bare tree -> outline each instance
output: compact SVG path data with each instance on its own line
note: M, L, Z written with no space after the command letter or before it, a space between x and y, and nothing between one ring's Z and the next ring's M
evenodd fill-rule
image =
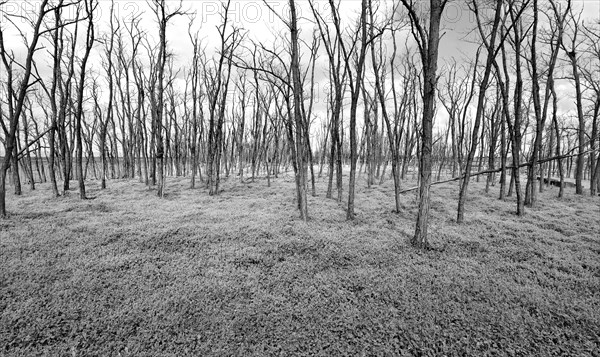
M534 141L528 171L528 177L525 195L525 204L531 206L535 205L536 197L534 185L537 176L536 172L542 149L542 140L551 94L551 88L554 84L554 71L556 67L559 51L562 45L562 40L564 29L564 25L567 15L570 11L571 1L568 0L566 4L566 11L562 14L558 4L554 1L549 2L552 8L553 15L549 15L548 18L551 28L548 41L550 48L549 58L547 68L543 70L546 80L543 101L540 97L540 77L543 75L538 72L538 49L537 45L538 27L538 13L540 12L537 0L533 0L533 20L529 63L530 63L532 82L532 96L536 121L536 128ZM540 178L539 183L540 191L543 183L541 167L539 173Z
M16 142L16 133L19 119L23 110L28 89L32 86L30 79L32 71L33 57L38 48L37 45L42 32L41 27L46 15L54 9L48 7L48 0L44 0L40 3L36 18L32 21L33 27L30 40L26 42L27 50L23 66L24 71L17 87L15 88L14 72L15 59L13 54L8 52L5 46L4 36L5 30L0 24L0 57L5 68L7 76L7 80L6 85L7 89L8 113L8 127L2 125L5 132L5 156L0 167L0 217L7 217L6 206L6 176L12 157ZM19 170L16 166L12 170ZM5 2L0 2L1 7Z
M403 132L406 116L401 113L406 104L406 100L408 91L404 90L404 95L401 101L398 100L398 92L396 88L395 64L397 53L397 48L396 33L401 29L397 28L391 28L391 32L393 51L390 57L390 74L394 108L391 118L388 112L384 85L387 74L385 67L386 63L383 57L383 52L381 43L384 39L380 36L380 45L377 57L377 46L371 45L371 59L375 80L375 85L377 97L381 105L382 116L386 126L391 157L392 175L394 183L395 209L395 213L400 213L401 208L400 197L401 182L400 173L401 167L400 156L400 145L403 138ZM369 11L370 23L370 29L369 34L372 39L375 36L374 25L374 16L372 7L371 6ZM398 10L394 7L391 12L394 13Z
M148 156L147 143L148 145L145 114L146 91L144 85L143 67L137 57L140 52L139 47L145 35L139 28L140 17L134 17L127 28L132 48L131 57L131 70L133 74L134 81L137 92L137 105L135 111L136 152L138 164L137 165L139 180L147 185L149 184Z
M486 93L492 70L493 63L498 52L496 41L498 34L498 29L500 25L502 8L502 2L496 2L494 17L491 33L487 34L484 29L480 15L479 8L477 0L473 0L469 5L476 17L480 37L487 51L487 55L483 77L481 80L480 85L474 125L472 133L471 146L467 158L465 169L465 177L462 183L459 195L457 214L457 223L462 223L464 220L464 209L472 165L479 138L479 130L485 109L484 103L486 97Z
M423 108L421 142L421 155L419 165L420 187L418 193L418 210L415 234L411 241L414 246L421 248L429 248L427 233L430 201L430 189L432 165L431 161L432 147L432 131L436 93L437 75L438 51L440 36L440 24L443 11L448 0L430 0L429 19L429 30L425 29L426 23L417 12L417 6L414 0L401 0L408 12L411 25L411 32L417 44L423 68Z
M229 12L230 0L223 5L222 24L218 26L218 30L220 39L220 46L219 59L212 75L212 79L205 75L205 80L210 83L207 89L207 94L209 101L208 161L207 165L208 185L210 195L217 195L219 191L222 149L224 142L223 126L225 118L228 89L230 81L233 63L231 58L241 41L242 35L239 29L232 27L231 31L228 31L229 21Z
M85 51L81 63L78 93L77 106L75 116L75 131L77 148L76 155L76 165L79 187L79 194L81 199L86 199L83 165L83 154L82 131L82 125L83 109L86 67L90 53L95 41L94 26L94 16L93 16L97 3L93 0L85 0L84 2L88 23L86 35Z
M293 98L293 104L294 110L293 114L296 131L296 153L298 158L298 170L300 185L299 205L301 218L305 221L308 219L307 194L306 195L307 187L306 181L307 169L307 161L304 153L306 146L304 138L309 134L305 130L306 126L304 124L302 115L303 97L303 90L300 73L297 18L296 8L294 0L289 0L290 12L289 31L290 29L291 61L290 68L292 80Z
M506 10L510 17L510 21L507 26L502 26L500 30L501 38L505 38L509 40L514 47L515 57L515 69L516 75L513 99L514 103L514 111L512 117L510 111L509 96L511 75L508 69L508 55L506 49L505 42L501 41L499 44L502 62L500 67L497 60L493 61L497 83L499 87L502 100L502 112L504 117L503 121L507 124L511 142L512 163L511 186L508 193L509 197L513 183L515 188L517 201L517 215L524 215L524 202L520 182L520 162L522 133L521 128L522 124L523 84L523 79L521 65L521 44L526 34L522 33L521 15L527 7L529 0L518 4L514 1L509 3Z
M238 125L237 129L238 133L237 143L238 147L238 174L240 182L243 182L244 172L244 138L246 118L246 106L247 84L247 80L245 72L241 74L239 79L236 83L236 88L238 89L239 95L240 111L238 115Z
M343 61L340 44L341 39L336 32L330 31L328 22L324 20L321 14L315 9L313 1L308 1L318 26L320 36L328 57L330 83L332 90L329 96L330 118L329 128L331 137L331 146L329 160L329 168L328 187L326 193L326 198L332 198L334 169L337 173L336 178L337 200L341 202L343 193L342 180L342 139L340 133L341 116L347 71Z
M589 56L590 61L584 61L589 65L580 67L581 72L591 93L592 109L592 128L590 142L590 193L593 197L600 189L600 155L596 156L598 148L600 145L600 132L599 128L600 114L600 19L596 23L588 26L584 24L582 34L584 35L587 46L586 52Z
M60 0L54 10L54 28L50 31L53 48L53 74L51 88L49 92L43 81L39 82L46 92L50 100L51 114L51 118L48 143L49 147L49 171L52 190L54 197L58 197L59 193L56 180L55 161L56 154L55 153L56 146L55 141L57 128L58 112L57 98L56 94L58 85L60 85L61 75L60 65L63 48L59 39L62 35L62 26L61 13L63 2L64 1Z
M114 66L113 61L113 57L115 33L118 31L119 25L115 28L114 17L114 0L111 0L111 4L109 16L110 31L108 35L104 40L105 50L104 49L105 59L104 65L108 84L108 101L106 109L106 119L101 119L100 126L100 136L99 140L100 144L100 150L102 170L101 179L101 188L106 189L106 181L108 174L107 149L106 145L107 139L108 124L112 121L113 111L114 85L113 70Z
M73 175L72 171L73 167L73 151L75 147L74 141L75 137L73 130L74 125L71 121L73 112L73 101L72 94L75 75L75 67L78 35L79 31L79 23L82 19L80 14L81 10L78 6L75 12L75 27L72 33L68 33L67 41L68 47L62 58L63 66L66 66L66 79L61 78L58 83L59 98L58 115L57 119L58 125L58 134L60 150L60 157L62 162L63 180L63 194L68 194L70 187L70 182ZM59 39L60 45L64 50L65 46L65 37L62 33Z
M580 54L578 48L581 43L579 36L580 32L581 16L581 12L577 17L573 12L573 8L569 9L568 26L570 30L568 43L561 42L561 46L568 58L571 65L571 69L576 93L576 101L578 124L578 154L577 158L575 179L576 183L576 194L583 194L583 184L582 184L585 162L585 119L583 109L582 87L578 62Z
M158 53L156 65L156 87L152 94L151 102L152 106L151 110L156 132L156 150L155 154L157 162L158 189L156 194L160 197L164 196L165 175L164 172L164 157L165 151L162 131L163 127L164 95L164 91L165 85L164 80L167 61L167 49L166 30L168 22L174 17L180 15L186 15L182 10L182 1L180 1L176 9L172 11L168 11L166 0L152 0L153 10L157 20L159 28L159 40Z
M347 46L342 37L341 24L339 16L338 7L334 4L333 0L329 0L333 20L340 47L342 51L348 77L351 95L350 110L350 165L349 184L347 214L346 216L347 220L352 220L355 216L354 207L356 179L356 169L358 157L357 147L356 119L357 115L358 103L360 96L366 57L366 53L369 40L367 36L367 10L370 4L367 0L362 0L359 24L354 36L352 36L350 46ZM351 60L354 55L356 56L355 73L351 70ZM356 53L354 53L355 47L360 38L360 42Z
M462 65L458 67L455 59L447 66L441 87L438 96L449 115L449 120L450 132L452 140L452 153L453 159L452 172L452 176L463 175L464 147L468 138L466 138L467 119L470 105L476 92L477 74L477 64L479 59L481 47L479 47L474 61Z
M191 29L194 20L193 17L188 26L188 32L192 45L193 53L192 62L189 70L188 81L191 87L192 111L192 116L191 120L192 130L190 137L191 169L190 167L191 177L190 188L195 188L196 175L197 171L198 155L197 149L198 141L198 134L199 122L198 113L202 114L202 103L203 94L200 79L200 71L199 71L201 51L199 36L199 32L193 33Z

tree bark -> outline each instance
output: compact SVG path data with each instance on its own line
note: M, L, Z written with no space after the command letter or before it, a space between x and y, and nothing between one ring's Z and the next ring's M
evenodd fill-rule
M429 248L428 237L428 223L430 203L430 188L432 169L432 129L436 94L438 51L440 36L440 24L442 13L446 2L439 0L430 0L429 30L425 32L415 11L414 5L406 0L401 0L409 13L414 37L418 41L423 69L423 106L419 176L418 209L415 233L411 240L413 246L424 249Z

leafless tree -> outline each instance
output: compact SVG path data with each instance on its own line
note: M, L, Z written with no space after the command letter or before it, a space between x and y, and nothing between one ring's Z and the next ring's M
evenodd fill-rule
M576 104L578 123L578 152L575 177L576 185L576 194L583 194L583 184L582 184L585 162L585 147L586 143L585 136L585 119L583 111L584 104L583 103L582 88L580 72L578 61L580 57L580 53L578 48L582 42L580 36L581 13L578 15L575 14L572 6L569 11L567 22L567 26L569 30L565 35L568 37L566 41L562 41L560 45L567 56L570 62L576 95Z
M298 158L298 170L300 185L299 205L301 218L306 221L308 218L307 189L306 185L307 163L305 152L306 146L304 138L308 135L302 114L303 98L303 89L301 81L299 53L299 47L297 17L295 2L294 0L289 0L290 12L290 18L288 26L290 31L291 59L290 69L292 81L293 99L293 114L296 131L296 153Z
M546 77L544 95L542 99L540 96L540 80L543 76L539 72L537 39L539 30L538 29L539 23L538 14L542 12L539 8L537 0L533 0L533 17L529 64L530 64L532 83L532 96L536 121L536 128L533 146L528 171L528 175L525 198L525 204L531 206L535 205L536 197L534 183L537 177L536 170L541 156L543 131L545 126L551 94L551 87L554 86L554 71L556 67L559 51L562 45L562 40L566 15L570 12L571 0L566 1L566 9L563 14L555 1L549 1L552 11L542 13L553 13L548 18L551 29L547 41L550 48L549 58L547 66L542 72ZM540 191L543 183L541 167L538 172L540 177L539 183Z
M151 111L155 129L156 136L155 140L156 150L155 154L157 163L156 164L158 180L157 185L157 194L160 198L164 196L165 175L164 170L164 157L165 151L163 134L162 130L163 126L165 79L165 72L168 54L167 48L166 31L168 22L176 16L187 14L182 9L182 1L180 1L177 7L173 10L168 9L166 0L152 0L152 9L156 17L159 29L159 36L158 55L156 61L156 74L155 83L156 87L152 93L151 101L152 105Z
M497 83L499 87L502 100L502 109L504 121L507 125L510 136L511 144L512 161L511 188L514 183L517 201L517 215L524 215L524 202L520 182L520 164L522 133L521 129L523 113L522 114L523 96L523 77L521 65L521 44L525 36L522 32L521 16L527 7L529 0L523 2L513 1L508 4L506 10L510 19L505 25L500 28L500 35L513 45L515 56L515 82L513 99L514 103L514 110L512 116L510 112L509 95L511 74L508 68L508 52L506 48L505 40L499 43L501 58L501 64L496 60L493 61Z
M427 233L430 201L430 187L432 167L431 159L432 149L432 131L436 93L437 77L438 52L440 36L440 24L443 11L448 0L430 0L429 19L429 27L426 31L427 22L418 15L416 2L412 0L401 0L408 12L411 25L411 32L418 46L423 69L423 108L421 140L421 155L419 165L420 187L418 193L418 210L415 234L411 241L414 246L421 248L429 248Z
M391 84L393 100L393 111L391 115L388 111L384 85L387 74L385 67L386 65L381 44L383 37L380 37L379 51L376 45L371 45L371 59L375 80L375 85L377 97L381 105L382 116L386 126L391 157L392 175L394 183L395 209L395 213L400 213L401 207L400 198L401 180L400 176L401 166L401 142L403 138L403 131L407 115L403 115L403 111L407 104L408 86L407 80L404 83L404 94L400 100L398 90L396 87L396 69L395 63L398 52L396 36L397 32L401 30L401 27L391 27L390 30L393 49L390 59L389 73L391 78ZM370 19L370 29L369 33L371 38L375 37L374 22L374 16L372 7L370 7L369 15ZM395 13L397 9L394 7L391 13Z
M592 127L590 139L590 156L589 161L590 165L590 195L595 196L600 189L600 155L596 152L600 146L600 132L599 128L600 114L600 20L590 25L583 24L582 34L585 39L585 53L586 59L580 69L582 76L585 80L585 86L589 89L590 97L589 99L592 103L591 115Z
M16 134L20 116L21 116L25 102L25 98L29 89L34 84L30 81L35 51L38 51L38 42L42 33L42 24L46 15L55 9L48 6L48 0L43 0L39 5L36 18L32 20L32 29L30 40L26 42L27 50L25 59L22 66L23 70L23 74L17 84L15 79L14 68L17 64L13 54L6 49L4 39L5 29L0 24L0 57L6 72L7 77L6 81L8 108L7 116L8 120L8 126L4 125L4 121L1 119L5 136L5 156L0 167L0 217L6 217L6 176L12 157L16 142ZM8 14L2 15L6 20ZM12 170L19 170L16 166ZM1 7L4 2L0 2Z
M462 182L459 196L457 214L457 223L462 223L464 220L464 208L473 160L479 139L479 130L485 109L484 103L486 96L486 92L491 75L493 63L498 52L496 43L498 35L498 29L500 25L502 12L502 2L496 2L493 21L492 28L489 34L485 31L480 14L478 0L473 0L469 5L476 17L480 37L487 51L487 55L483 77L480 83L478 99L471 141L471 146L468 153L465 169L466 176Z
M94 12L98 3L93 0L85 0L84 3L88 24L86 34L85 51L81 62L79 84L78 89L77 106L75 114L75 127L76 143L77 147L76 152L76 165L79 188L79 194L81 199L86 199L83 165L83 156L82 127L84 93L86 74L86 67L90 53L95 41L94 24Z
M188 80L191 92L192 108L192 113L191 122L192 130L190 138L191 170L190 168L191 177L190 188L195 188L196 175L197 171L198 157L197 147L198 143L198 132L199 126L202 131L203 126L201 125L202 119L202 100L204 95L200 80L200 67L201 46L198 32L194 33L191 30L194 19L192 19L188 27L188 34L192 43L193 55L188 75ZM200 118L198 118L198 114L200 114Z
M233 54L240 44L242 37L241 30L233 27L228 31L229 21L229 12L230 0L223 5L222 20L222 24L218 26L218 30L220 39L220 49L219 56L216 67L212 73L212 79L205 75L205 80L208 81L207 92L209 102L208 153L207 168L209 195L217 195L219 192L220 174L222 150L224 142L224 137L223 129L225 118L228 89L230 82L233 63L232 58Z
M365 67L366 54L369 40L367 30L367 12L370 4L368 0L361 0L361 7L360 18L356 31L350 39L349 45L344 42L342 35L341 24L338 7L333 0L329 0L333 22L337 36L339 39L339 45L343 54L343 59L348 78L351 95L350 108L350 120L349 124L350 130L350 165L349 184L347 213L346 218L351 221L355 216L354 207L356 179L356 169L358 157L357 147L356 119L363 78L363 74ZM355 71L354 73L351 67L353 55L357 57L353 67Z
M329 96L330 118L329 130L331 137L331 146L329 158L329 168L328 187L326 193L326 198L332 198L334 169L337 173L336 176L337 200L341 202L343 193L342 170L342 140L340 132L342 109L347 71L347 67L343 63L344 60L340 44L341 39L336 32L330 30L329 24L315 8L313 1L309 1L321 38L324 47L327 54L329 67L329 74L332 90Z

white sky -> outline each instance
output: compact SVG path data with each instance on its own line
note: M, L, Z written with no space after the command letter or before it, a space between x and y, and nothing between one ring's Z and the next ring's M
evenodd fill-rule
M248 39L272 46L275 34L285 37L289 36L281 21L259 0L236 0L232 2L229 15L232 25L246 30ZM466 32L475 25L473 16L462 0L450 1L443 15L443 36L440 45L440 67L443 71L445 61L453 57L460 59L473 54L474 45L464 40ZM200 36L208 54L212 53L219 45L219 41L216 26L221 23L221 0L198 1L184 0L182 4L184 10L197 13L193 28L200 31ZM187 67L192 55L192 49L188 34L189 17L185 16L178 16L172 19L167 30L168 46L176 58L176 64ZM115 0L115 9L117 16L127 22L137 17L142 17L141 26L148 34L152 42L156 42L158 35L155 16L145 0ZM326 90L328 86L326 55L322 54L317 63L316 83L315 114L324 117L326 108ZM300 18L301 37L310 43L314 26L310 9L306 0L298 0L297 5ZM28 15L36 13L41 1L23 1L13 0L4 5L0 10L7 13ZM341 0L340 10L344 26L352 27L358 15L361 0ZM600 18L600 0L573 0L574 8L584 8L583 17L587 21ZM107 21L111 2L107 0L101 0L96 14L97 22L97 37L106 34L109 30ZM320 14L327 20L331 20L328 0L316 0L315 5ZM12 48L18 53L22 48L22 40L14 33L7 35L7 47ZM285 18L288 10L288 0L273 1L269 0L269 4ZM90 65L101 71L99 57L102 47L97 45ZM50 56L44 51L39 51L37 57L39 63L50 62ZM572 102L568 100L562 102L564 111L572 109ZM446 115L439 104L439 121L444 122ZM179 5L179 1L169 0L168 5L172 10ZM8 29L13 26L2 17L0 25ZM308 58L308 48L303 46L304 58ZM565 85L564 89L569 92L572 87ZM388 1L384 6L391 7L392 1ZM84 23L80 32L84 32ZM359 116L363 116L360 109Z

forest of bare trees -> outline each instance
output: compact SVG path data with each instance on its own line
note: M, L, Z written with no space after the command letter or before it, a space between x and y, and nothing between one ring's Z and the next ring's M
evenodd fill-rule
M465 214L471 180L486 180L486 191L497 190L500 201L516 196L516 215L525 215L527 208L542 204L537 193L557 184L559 199L572 182L577 195L597 195L600 189L600 21L584 19L582 9L569 1L512 0L508 1L462 0L463 17L471 19L463 30L447 22L443 13L452 0L403 1L362 0L355 11L345 11L340 1L309 0L307 4L289 0L283 12L265 0L263 5L279 32L257 36L229 17L231 0L220 1L220 22L215 28L199 27L201 15L184 2L152 0L142 4L146 10L128 18L115 11L119 3L94 0L47 0L35 2L35 11L21 12L21 2L2 0L0 4L0 113L1 121L0 216L7 217L6 201L23 194L22 183L35 191L37 183L50 183L49 198L68 194L75 179L80 199L91 199L85 183L96 179L109 188L113 179L136 179L162 197L169 194L169 177L189 177L191 190L201 185L213 196L222 193L222 180L252 181L293 172L298 213L302 221L311 219L309 196L321 195L344 204L347 220L356 219L356 188L364 177L369 188L393 180L395 213L403 212L402 201L417 199L418 207L412 244L427 249L429 207L437 183L458 180L457 223L470 220ZM468 45L464 53L446 54L439 47L452 30ZM172 46L171 37L186 38L186 52ZM315 180L326 180L327 192L316 192ZM414 175L418 186L405 188L404 180Z

